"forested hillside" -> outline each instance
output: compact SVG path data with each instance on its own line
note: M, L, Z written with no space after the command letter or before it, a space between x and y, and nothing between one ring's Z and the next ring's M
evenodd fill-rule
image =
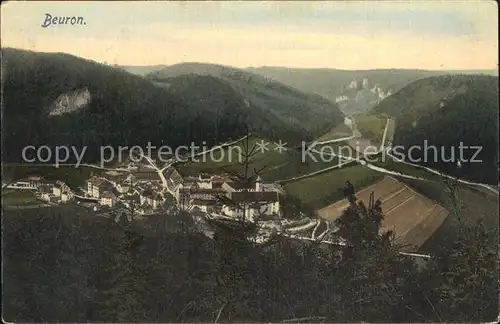
M13 161L19 160L21 148L27 145L74 145L78 147L88 146L89 153L97 154L98 147L108 145L119 146L146 145L148 141L157 145L162 142L174 146L194 141L208 140L212 142L216 135L213 121L217 119L214 111L207 111L202 115L196 114L196 110L181 99L176 97L164 89L158 88L146 79L103 65L65 54L38 53L11 49L2 49L3 62L3 76L2 80L4 112L3 120L4 146L4 158ZM86 89L91 94L88 104L73 112L50 116L55 101L60 95L79 89ZM241 129L231 127L232 136L243 135ZM244 106L242 102L240 107L220 107L236 112Z
M48 146L62 145L88 148L86 155L87 161L97 160L100 146L128 146L139 145L144 148L150 141L154 146L167 145L174 147L192 142L210 145L245 135L247 129L265 137L294 141L311 139L320 134L333 123L341 121L342 117L336 106L323 99L313 105L303 106L304 101L274 101L264 108L245 96L218 80L203 78L179 78L171 89L125 71L62 53L39 53L7 48L2 50L3 131L3 161L20 162L22 149L27 145ZM273 96L288 96L289 88L284 87L269 89ZM295 91L294 96L309 98L305 94ZM307 113L312 118L306 122L302 119Z
M422 163L462 177L493 184L498 184L498 77L488 76L459 75L426 78L412 83L393 95L382 101L378 106L373 109L372 114L396 117L396 130L393 145L402 145L406 149L413 145L417 145L422 150L413 150L413 157L424 159L424 141L430 146L436 146L438 159L433 159L434 151L428 151L428 161ZM460 144L471 148L463 150L463 158L467 161L462 161L461 168L457 168L457 162L460 157ZM471 147L481 147L480 152L474 159L482 163L471 161L477 150Z
M343 115L335 104L318 95L305 93L280 83L240 69L220 65L197 63L184 63L170 66L148 74L147 78L157 82L169 84L173 82L171 78L193 74L201 76L211 76L231 88L245 98L245 102L251 112L251 119L258 119L267 134L272 133L270 137L274 139L284 133L286 138L290 138L293 132L308 133L307 138L318 136L334 126L343 122ZM187 81L196 79L192 77ZM297 141L296 137L290 139Z
M371 109L387 96L396 92L412 82L427 77L461 73L470 74L498 75L496 71L491 70L477 71L435 71L404 69L349 70L345 70L321 68L311 69L303 68L265 67L248 68L247 71L278 81L305 92L318 94L338 104L343 113L349 115L354 115L365 113Z

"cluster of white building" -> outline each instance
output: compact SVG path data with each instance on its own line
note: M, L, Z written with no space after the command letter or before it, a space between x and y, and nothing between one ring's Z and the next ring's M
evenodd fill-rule
M154 212L161 208L168 199L182 210L196 211L231 217L243 217L248 220L255 219L260 216L267 216L280 217L282 190L277 184L265 184L259 176L256 180L236 181L227 174L219 175L200 174L196 177L184 177L172 166L163 171L163 177L168 183L163 183L157 170L145 167L126 171L110 171L98 176L93 176L86 181L82 195L75 194L70 187L61 181L46 181L39 177L29 177L12 183L7 187L25 190L36 190L39 198L47 202L60 203L68 202L76 198L90 202L96 202L102 206L132 209L139 214L146 214Z
M250 220L263 215L280 217L281 213L280 205L281 189L273 184L264 184L259 176L256 180L244 182L236 181L226 174L218 175L201 174L197 177L183 177L173 165L163 171L163 176L167 183L162 182L156 170L144 168L142 174L140 168L132 173L110 172L98 177L93 177L87 181L86 193L89 198L97 199L100 205L114 207L121 205L142 214L155 211L163 206L168 197L172 197L172 202L176 203L180 210L197 211L232 217L244 217ZM149 174L144 179L144 174Z
M162 185L158 175L155 170L144 168L131 173L115 172L111 171L101 176L92 176L86 183L86 196L92 199L96 199L99 205L111 207L122 206L128 209L132 209L139 214L144 214L152 212L160 208L165 201Z
M183 209L204 211L203 212L238 218L243 217L247 220L253 220L262 216L270 216L281 217L281 212L280 203L282 197L280 188L273 184L264 184L260 177L252 181L236 181L227 175L211 175L201 174L197 177L188 177L179 182L175 188L174 195L178 205Z

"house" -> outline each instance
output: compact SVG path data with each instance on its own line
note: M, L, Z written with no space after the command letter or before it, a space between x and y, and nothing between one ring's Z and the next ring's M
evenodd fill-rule
M344 120L344 124L350 128L352 127L352 119L348 117L345 117Z
M140 199L140 204L143 205L149 205L152 209L156 209L160 207L163 201L163 197L156 191L151 188L147 188L141 192Z
M192 199L190 202L190 206L191 208L195 208L205 213L215 211L215 208L219 205L221 205L215 200L210 200L196 199Z
M177 169L172 166L169 167L163 171L163 175L166 180L167 180L167 184L170 190L175 190L184 182L184 178L182 176L177 170Z
M201 188L196 187L198 186L189 187L185 188L185 187L179 189L178 198L178 204L184 207L191 207L191 203L193 200L208 201L218 201L221 196L225 195L226 192L220 188L211 189Z
M265 188L270 186L268 186L264 185L260 176L258 176L255 182L250 181L246 182L235 182L227 178L221 178L225 180L221 187L227 192L246 192L261 191L265 191Z
M87 181L87 194L92 197L97 198L99 198L104 191L110 190L113 186L113 185L104 178L100 177L93 177Z
M214 189L194 188L182 188L180 191L180 195L182 200L200 199L203 200L217 200L219 196L225 193L225 191L221 189Z
M72 192L71 188L61 181L56 181L54 185L53 183L52 190L54 195L59 197L61 196L64 191L64 193L68 193Z
M60 186L56 184L52 187L52 194L57 197L60 197L62 192L62 190L61 186Z
M41 195L45 193L49 194L53 194L53 184L51 183L42 183L37 189L38 194Z
M221 187L223 190L229 193L232 192L236 192L255 191L256 189L256 183L252 182L234 182L230 181L232 182L224 182Z
M127 174L123 173L124 172L109 171L105 173L105 177L104 178L115 187L119 184L123 182L127 179Z
M251 220L261 215L280 215L280 197L278 192L268 191L270 192L254 191L241 191L239 192L233 192L229 193L228 197L235 205L225 205L222 210L225 215L236 217L240 217L244 215L246 219Z
M141 203L140 195L137 193L132 193L134 194L129 194L125 196L124 196L122 201L125 206L129 209L138 209Z
M125 182L121 183L119 183L116 185L116 189L120 194L124 194L128 192L129 191L131 187L129 183Z
M206 174L199 174L199 176L197 182L198 187L204 189L212 189L211 176Z
M221 188L222 186L225 182L230 183L234 182L230 179L230 177L226 175L210 175L200 174L197 180L197 184L199 188L208 189L210 189Z
M218 175L200 174L197 180L197 184L199 188L208 189L221 188L223 183L226 182L230 183L233 182L228 175Z
M73 197L74 197L72 192L70 191L64 191L62 192L61 193L61 202L67 202L73 199Z
M114 184L114 186L116 190L119 194L125 194L131 190L132 188L132 181L130 175L128 176L124 176L122 175L118 178L116 178L112 180Z
M73 199L74 195L70 187L65 184L64 182L60 181L56 181L52 186L52 196L56 197L62 202L67 202Z
M136 181L136 179L134 175L130 173L129 173L125 179L125 181L126 181L131 184L135 183Z
M160 193L156 193L156 194L149 198L148 200L148 204L152 206L154 210L161 207L164 200L164 199Z
M54 202L58 201L59 197L56 196L51 193L46 192L44 192L40 194L40 199L45 201L48 202Z
M101 196L100 200L99 201L100 205L102 205L112 207L117 203L117 198L115 194L113 192L109 191L104 191Z
M37 192L41 200L43 200L49 202L56 202L59 198L59 197L54 195L53 192L53 184L51 183L43 183L38 187Z
M181 198L184 202L185 195L189 192L188 189L198 188L198 186L196 182L192 181L185 181L177 186L174 193L174 198L177 200L178 204L181 200Z
M99 187L101 186L104 181L104 179L96 177L93 177L88 180L87 181L87 195L92 196L90 197L98 198L100 193Z
M234 182L233 181L228 175L215 175L211 177L211 188L221 188L222 186L225 182L230 183Z

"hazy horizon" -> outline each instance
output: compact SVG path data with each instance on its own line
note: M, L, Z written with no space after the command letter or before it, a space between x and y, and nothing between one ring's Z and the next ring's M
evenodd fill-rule
M434 69L436 70L413 68L379 68L357 69L347 69L328 67L298 67L282 66L260 65L253 66L235 67L239 69L257 69L261 68L282 69L309 70L323 70L327 69L330 70L347 71L382 70L409 70L428 71L432 72L437 71L444 71L442 72L455 71L460 72L477 71L479 72L484 71L493 72L497 72L497 69L443 69ZM170 64L164 64L142 65L117 65L123 67L131 67L142 68L158 66L171 66L181 64L198 64L217 65L233 67L230 65L211 62L207 62L199 61L195 62L191 61L186 61Z
M349 2L183 2L14 2L2 3L2 46L44 52L62 52L103 63L130 66L170 65L193 62L226 65L240 68L261 67L352 70L409 69L440 71L489 71L498 69L498 32L497 3L492 1ZM41 28L47 13L54 17L65 16L83 17L86 25L55 25Z

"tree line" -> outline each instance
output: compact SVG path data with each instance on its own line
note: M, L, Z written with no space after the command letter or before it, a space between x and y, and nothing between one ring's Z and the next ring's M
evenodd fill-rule
M37 322L78 322L82 321L125 322L342 322L360 321L381 322L492 321L498 314L498 274L497 233L478 223L455 228L457 235L432 256L424 268L418 268L413 259L400 255L391 233L379 234L378 229L384 213L377 202L366 206L352 195L351 203L337 223L345 245L332 245L288 239L277 234L266 244L254 244L248 238L255 227L212 225L215 232L212 240L204 235L191 216L185 212L173 212L130 222L123 217L117 222L107 218L91 216L86 210L63 207L29 210L4 211L3 251L3 316L6 321Z

